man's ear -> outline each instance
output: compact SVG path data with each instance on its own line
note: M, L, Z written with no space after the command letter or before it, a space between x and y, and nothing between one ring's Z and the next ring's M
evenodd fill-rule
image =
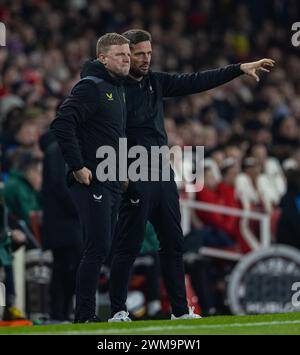
M101 63L105 66L107 65L107 58L104 54L100 53L98 58Z

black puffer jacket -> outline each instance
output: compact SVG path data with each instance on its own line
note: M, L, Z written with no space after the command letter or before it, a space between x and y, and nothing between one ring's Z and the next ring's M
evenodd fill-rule
M92 172L94 181L97 182L96 173L96 168L100 161L96 156L96 152L99 147L104 145L109 146L114 148L116 153L116 163L118 159L119 138L125 137L126 113L125 94L121 79L112 77L98 60L88 61L84 64L81 73L81 80L75 85L70 94L65 100L59 108L56 117L51 126L51 128L58 142L63 154L65 160L69 167L70 171L75 171L80 169L85 166L89 168ZM113 190L121 191L121 184L117 181L108 181L103 183ZM96 77L101 80L97 84L86 76ZM118 165L116 169L118 172Z

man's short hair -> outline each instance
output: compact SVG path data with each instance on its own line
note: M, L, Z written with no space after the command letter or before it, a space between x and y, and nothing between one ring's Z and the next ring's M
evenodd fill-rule
M117 33L107 33L99 38L97 42L96 49L96 56L98 57L100 53L106 53L112 45L118 45L129 44L129 40L123 36Z
M130 46L135 45L141 42L148 41L152 42L152 38L150 33L144 30L138 29L131 29L133 30L129 30L121 34L130 41Z

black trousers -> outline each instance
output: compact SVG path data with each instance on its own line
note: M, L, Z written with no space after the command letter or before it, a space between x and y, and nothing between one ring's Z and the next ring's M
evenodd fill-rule
M153 225L160 241L160 261L162 274L168 293L173 312L177 317L188 312L184 276L184 269L182 257L183 251L183 235L180 220L179 198L175 181L171 180L166 182L161 181L155 182L145 182L139 181L132 184L128 192L123 195L119 215L115 249L113 255L111 268L110 291L112 314L122 310L126 310L126 303L129 279L134 261L136 257L139 253L143 242L146 224L148 219Z
M80 245L69 246L52 249L53 258L52 275L50 287L51 303L51 318L62 321L66 320L70 320L69 317L72 310L72 302L75 291L76 273L80 261L81 253Z
M119 193L112 191L100 183L95 182L88 186L77 183L73 184L70 189L72 197L76 205L83 229L84 241L84 249L82 258L77 272L76 285L76 300L75 321L84 321L94 316L96 312L96 291L101 267L109 254L111 246L119 208L121 196Z

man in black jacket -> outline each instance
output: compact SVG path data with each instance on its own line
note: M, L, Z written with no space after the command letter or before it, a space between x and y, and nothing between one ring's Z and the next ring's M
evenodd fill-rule
M180 222L179 198L173 172L171 177L170 181L145 181L129 182L129 187L122 201L119 214L117 244L113 258L111 272L110 292L112 307L112 317L109 321L126 321L128 317L126 311L127 286L132 265L140 249L142 243L147 219L153 224L160 242L160 257L162 273L164 278L173 312L172 319L183 318L199 318L187 305L184 278L184 271L182 258L183 240L183 235ZM190 74L174 75L149 70L152 51L151 44L151 36L148 32L141 30L129 30L122 35L130 40L131 58L130 74L125 84L127 109L127 120L126 133L128 141L128 148L139 144L150 151L151 146L167 146L167 136L164 126L163 97L172 97L192 94L211 89L227 82L245 73L253 77L258 81L257 70L269 71L264 66L273 66L273 61L269 59L264 59L257 62L231 65L223 68Z
M112 181L108 180L99 182L95 177L99 162L96 157L96 152L100 146L109 146L118 154L119 137L125 137L125 123L126 119L125 96L124 88L122 84L124 77L128 75L130 64L129 40L114 32L103 36L98 40L96 49L97 59L86 63L83 68L81 74L82 79L74 86L69 97L61 105L51 127L61 148L65 160L69 168L68 177L71 195L76 205L83 228L84 238L84 253L77 273L76 288L76 299L75 322L95 322L100 321L95 314L95 296L100 269L110 250L112 235L114 230L122 189L122 183L116 180Z

